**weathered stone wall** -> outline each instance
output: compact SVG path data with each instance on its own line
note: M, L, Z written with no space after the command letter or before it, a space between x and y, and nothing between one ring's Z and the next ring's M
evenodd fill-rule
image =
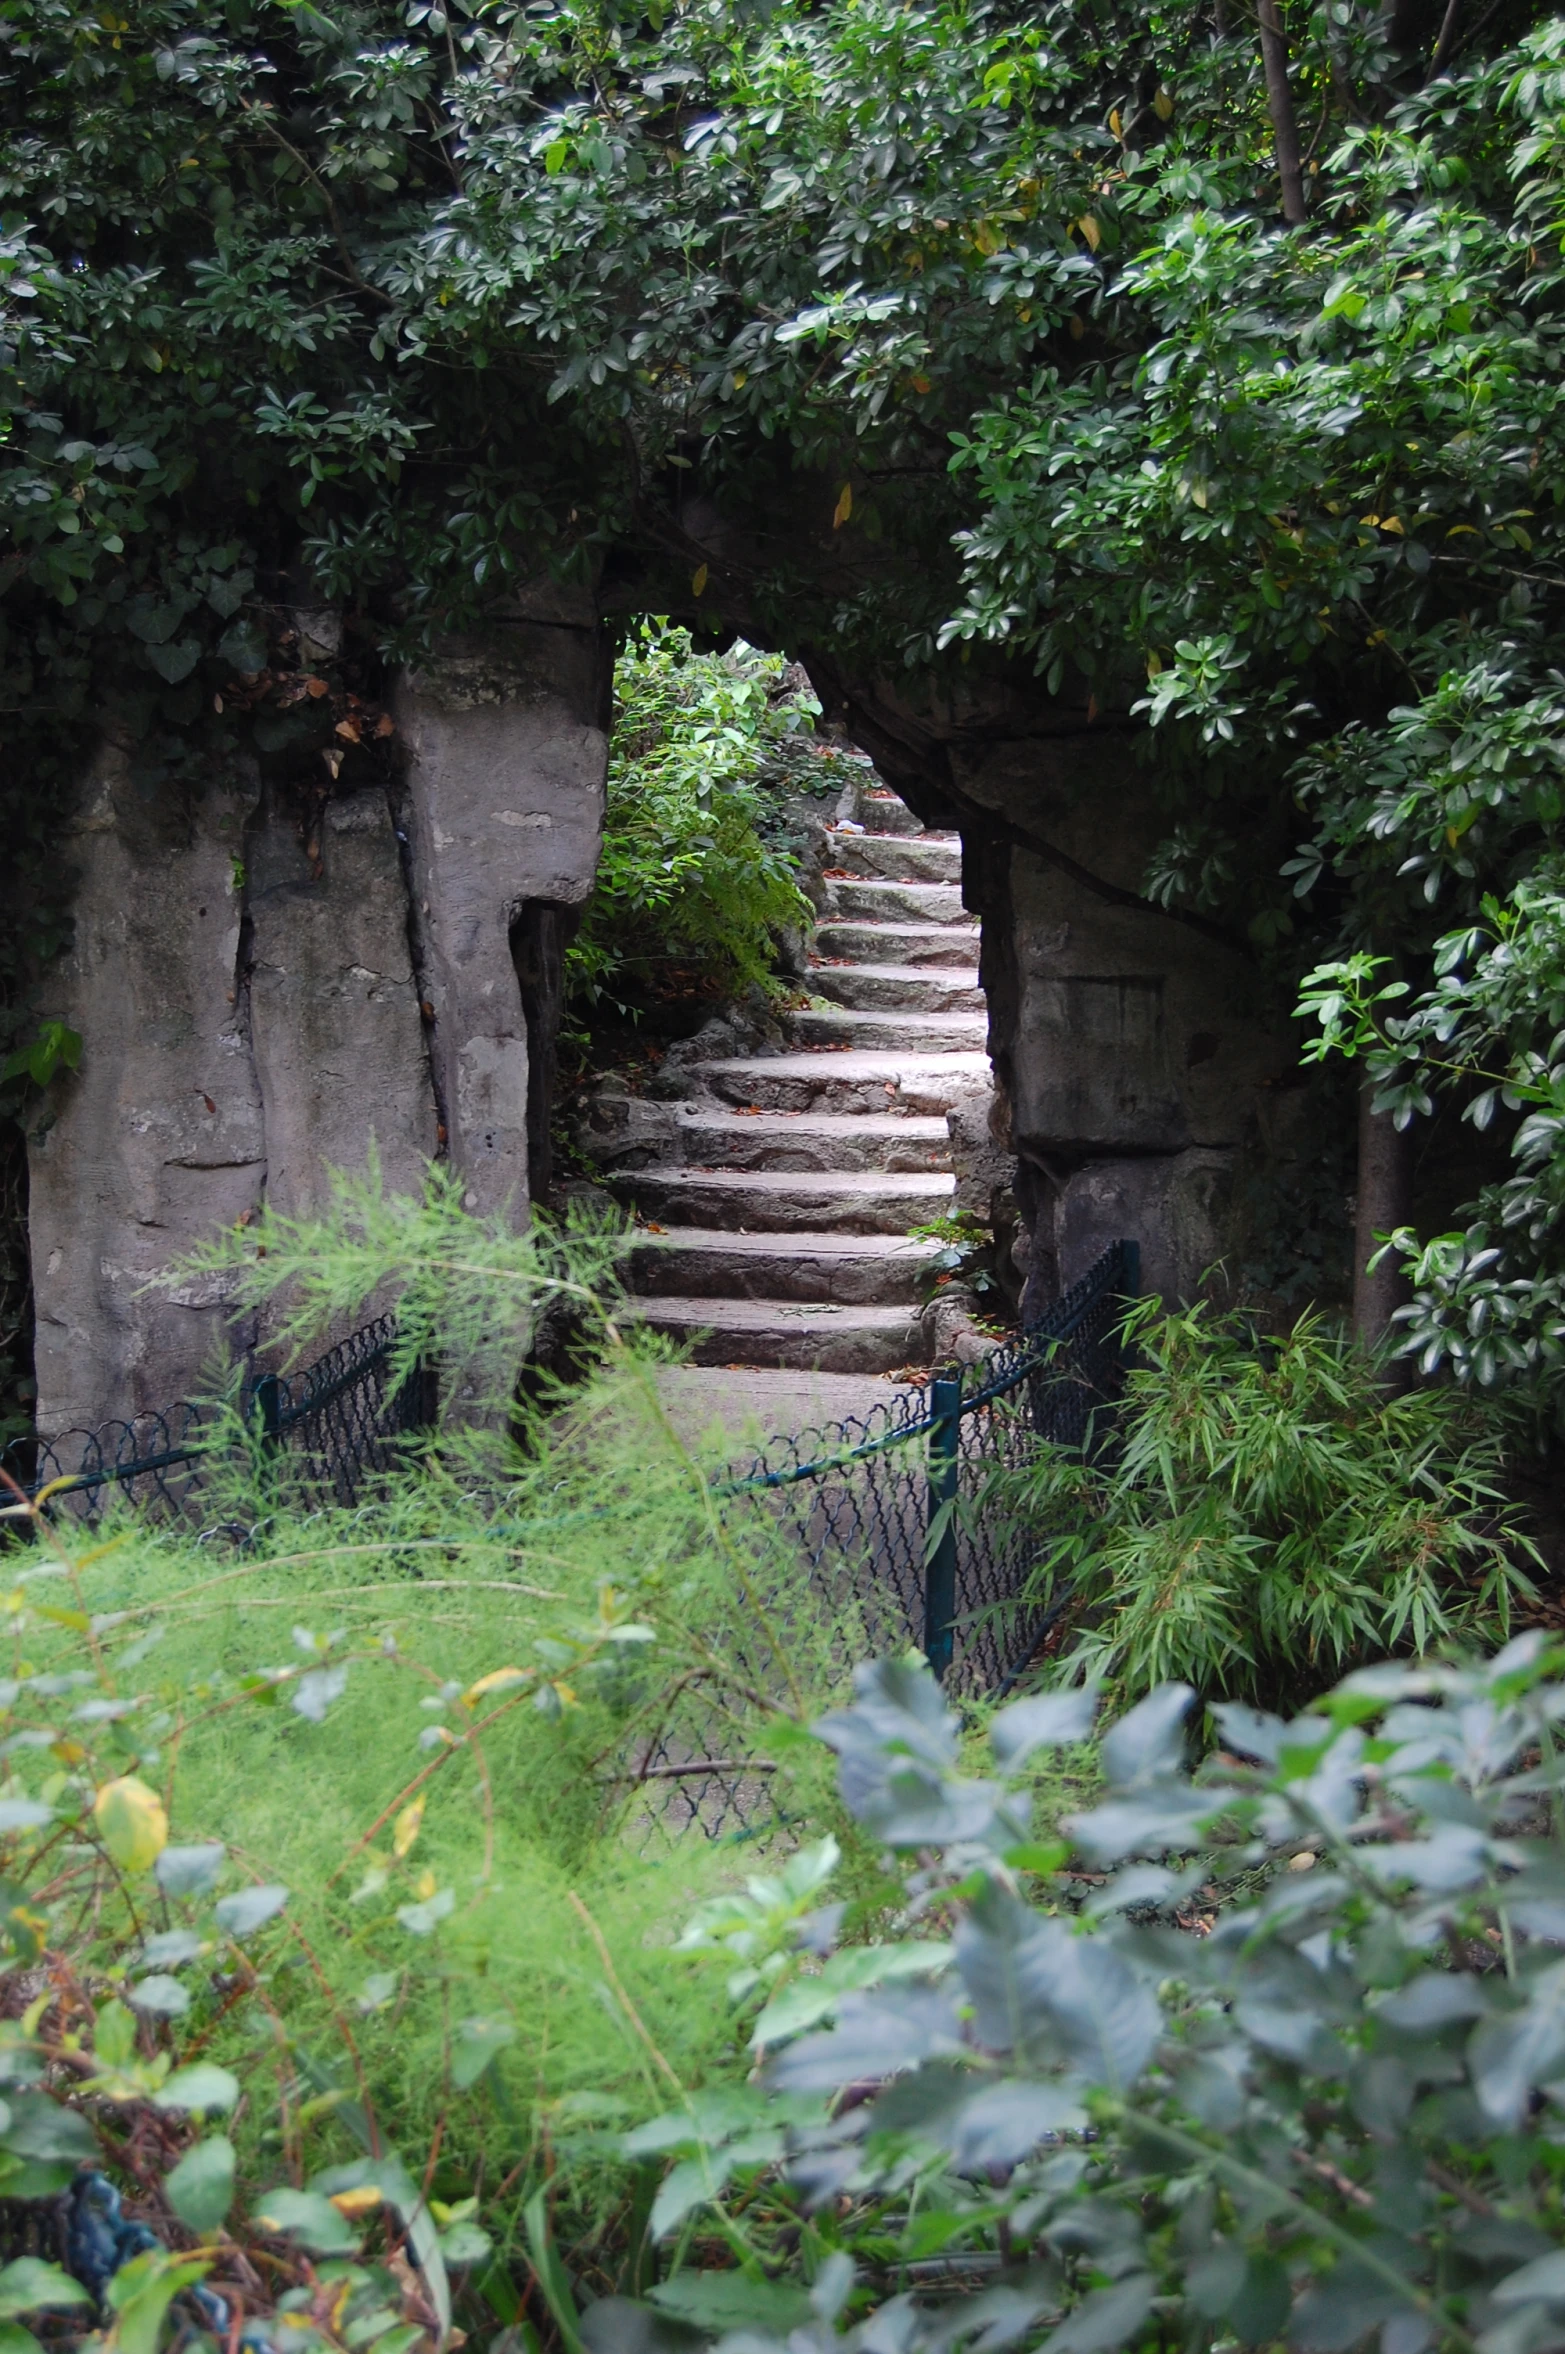
M485 1214L508 1204L519 1220L526 1210L529 1071L526 1010L510 937L529 901L574 909L591 892L601 834L608 745L609 656L596 627L518 622L453 651L437 667L404 680L396 716L408 753L408 826L417 931L432 1026L433 1075L452 1157L468 1177L467 1206Z
M268 1202L297 1215L320 1206L328 1167L362 1168L373 1141L390 1191L416 1190L428 1157L446 1150L467 1176L469 1206L527 1215L528 1024L558 1018L557 985L541 1010L525 1003L511 936L529 904L573 910L591 890L601 836L610 676L607 647L590 621L511 625L405 681L397 699L406 767L394 807L378 785L304 803L249 771L214 779L197 795L136 782L126 753L107 745L86 779L62 849L75 871L74 940L42 1010L83 1035L81 1070L57 1078L28 1145L39 1428L50 1434L160 1407L199 1387L205 1365L235 1340L220 1281L145 1288L194 1245Z
M416 1192L437 1145L437 1123L409 936L407 897L398 846L384 792L370 788L325 803L313 859L289 810L271 805L252 837L247 863L251 925L250 988L251 1030L264 1119L267 1203L287 1215L308 1215L320 1208L327 1168L361 1168L373 1140L387 1191Z
M1092 721L1019 679L976 678L957 695L912 700L901 682L847 678L819 651L808 660L818 694L926 823L958 827L964 838L964 901L983 918L982 970L1001 1119L1016 1160L1016 1272L1026 1283L1025 1312L1033 1312L1082 1274L1111 1239L1139 1239L1146 1287L1168 1298L1193 1297L1220 1259L1238 1272L1240 1174L1252 1159L1286 1148L1283 1082L1298 1054L1289 1024L1265 1008L1249 944L1214 924L1165 912L1143 895L1148 856L1165 828L1126 722Z
M223 1291L208 1279L149 1294L143 1287L195 1243L258 1206L267 1176L261 1100L251 1053L241 969L243 849L258 787L247 777L214 780L201 798L150 797L137 787L124 753L106 745L87 779L61 849L79 873L73 947L56 972L48 1009L87 1041L80 1072L58 1077L30 1142L30 1236L36 1309L35 1356L41 1429L54 1431L160 1407L186 1390L224 1334Z
M1126 744L1106 732L957 756L956 779L975 831L987 810L1047 843L1052 858L1008 840L991 843L975 899L987 927L1005 933L1006 984L995 992L993 1048L1010 1103L1012 1143L1026 1171L1036 1297L1070 1285L1110 1241L1124 1235L1141 1241L1145 1287L1169 1297L1191 1297L1236 1241L1236 1182L1243 1152L1257 1137L1261 1106L1293 1060L1294 1043L1277 1024L1258 1017L1258 976L1245 942L1165 913L1140 895L1148 857L1164 827Z

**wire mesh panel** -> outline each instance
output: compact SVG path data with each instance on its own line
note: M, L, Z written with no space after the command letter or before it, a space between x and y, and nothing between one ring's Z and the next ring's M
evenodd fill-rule
M1110 1428L1126 1371L1119 1333L1125 1306L1139 1286L1139 1254L1134 1243L1118 1243L1030 1329L1004 1350L868 1417L774 1441L728 1488L725 1512L734 1522L763 1509L801 1579L781 1578L797 1625L804 1614L825 1628L833 1666L920 1643L954 1696L970 1698L1001 1692L1025 1669L1056 1612L1027 1598L1031 1574L1047 1539L995 1496L994 1473L1020 1470L1042 1442L1090 1450ZM715 1751L675 1744L647 1751L650 1764L689 1776L686 1816L715 1837L740 1825L753 1836L765 1792L751 1783L728 1816ZM704 1781L693 1768L704 1760L713 1769Z
M59 1485L49 1507L57 1515L90 1523L100 1515L104 1492L110 1485L156 1521L185 1515L193 1509L201 1492L204 1450L212 1417L209 1410L184 1400L166 1409L100 1425L96 1430L73 1429L48 1440L35 1438L14 1442L0 1458L0 1463L29 1499L45 1487Z
M159 1520L199 1518L221 1458L237 1446L257 1449L293 1502L354 1504L374 1478L394 1467L409 1435L433 1416L429 1381L420 1368L394 1382L396 1322L388 1315L364 1326L297 1375L253 1374L239 1379L229 1400L189 1401L97 1428L16 1441L0 1455L0 1467L29 1501L51 1488L45 1504L51 1516L95 1523L112 1493Z
M388 1314L361 1328L296 1377L264 1376L254 1385L255 1404L280 1477L299 1500L352 1506L375 1478L393 1470L404 1456L406 1437L433 1418L428 1379L419 1367L398 1381L392 1378L397 1324Z

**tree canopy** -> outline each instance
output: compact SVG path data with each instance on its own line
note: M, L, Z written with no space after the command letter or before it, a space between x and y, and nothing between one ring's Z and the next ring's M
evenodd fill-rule
M1555 943L1561 935L1561 548L1565 23L1517 1L1267 8L1261 30L1224 0L1096 9L995 0L658 0L226 2L0 0L0 211L4 709L13 813L46 845L52 796L90 728L112 709L151 776L254 743L355 762L371 756L377 665L549 570L593 584L604 601L923 677L1000 669L1106 723L1139 727L1168 826L1145 887L1164 903L1240 924L1283 989L1326 960L1324 1038L1369 1053L1388 1108L1419 1118L1442 1090L1517 1129L1516 1176L1422 1259L1421 1351L1483 1381L1560 1363L1565 1210L1552 1142L1565 1111ZM312 695L284 638L289 607L325 598L345 609L344 661ZM9 945L14 1008L41 942Z

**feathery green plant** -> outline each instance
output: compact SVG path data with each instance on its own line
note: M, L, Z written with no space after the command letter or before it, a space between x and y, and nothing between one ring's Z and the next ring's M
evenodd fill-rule
M1056 1665L1064 1680L1100 1679L1133 1696L1170 1677L1188 1681L1205 1696L1271 1701L1319 1688L1361 1660L1399 1650L1423 1654L1450 1642L1504 1638L1516 1604L1532 1594L1525 1563L1536 1556L1500 1483L1504 1457L1493 1427L1452 1391L1422 1389L1389 1399L1348 1336L1315 1315L1303 1315L1284 1339L1258 1338L1242 1315L1217 1315L1205 1303L1166 1314L1148 1300L1127 1319L1128 1340L1139 1358L1113 1443L1090 1458L1047 1448L996 1480L993 1498L1042 1532L1042 1556L1031 1587L1036 1601L1067 1601L1074 1635Z

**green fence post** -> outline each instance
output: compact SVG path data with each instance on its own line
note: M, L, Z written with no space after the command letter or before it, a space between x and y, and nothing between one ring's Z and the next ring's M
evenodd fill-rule
M252 1401L258 1422L261 1449L264 1455L274 1454L281 1445L282 1386L278 1376L270 1373L262 1375L256 1382L252 1392Z
M963 1385L961 1376L935 1378L930 1387L932 1426L929 1434L923 1650L937 1679L943 1679L952 1662L957 1595L957 1527L955 1511L948 1511L939 1535L935 1534L940 1514L956 1502L960 1470L959 1423Z

